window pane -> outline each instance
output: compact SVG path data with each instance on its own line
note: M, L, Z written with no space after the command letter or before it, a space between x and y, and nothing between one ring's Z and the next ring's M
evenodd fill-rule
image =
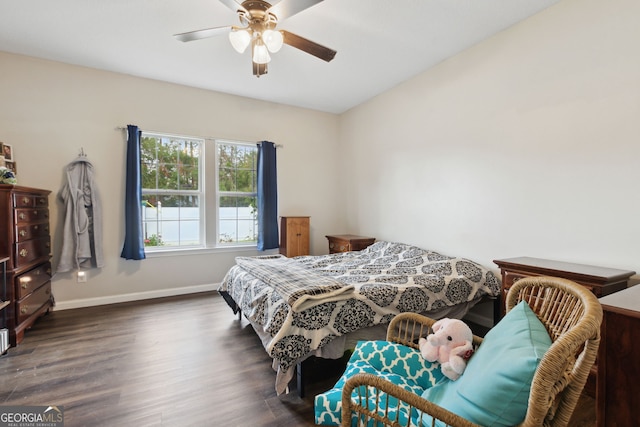
M141 178L142 188L150 188L154 189L157 188L157 167L155 162L142 162L141 167Z
M255 192L254 185L254 179L255 171L249 170L238 170L236 177L236 191L245 192Z
M142 197L144 236L146 246L183 246L202 245L201 233L203 229L200 206L204 195L199 193L200 163L203 140L162 135L142 134L141 145L141 169L143 193Z
M227 167L220 167L218 175L218 187L220 191L235 191L236 187L235 186L235 169Z
M225 196L220 197L218 243L253 243L257 242L257 201L255 196Z
M145 246L184 246L201 245L200 236L200 219L199 196L161 195L144 194L143 199L143 223Z
M180 150L180 141L171 139L171 138L164 137L157 139L158 160L160 163L171 164L176 164L178 160L178 154Z
M198 167L188 166L182 165L180 168L180 175L179 188L185 190L197 190L198 188L199 176L198 171Z

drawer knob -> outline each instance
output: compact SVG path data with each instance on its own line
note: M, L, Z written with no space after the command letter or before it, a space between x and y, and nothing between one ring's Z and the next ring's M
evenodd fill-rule
M26 289L28 286L31 280L32 279L28 276L24 277L22 277L19 279L21 286L22 289Z
M23 204L27 205L25 204L29 204L30 200L28 197L22 197L24 198L22 200Z
M21 237L25 237L27 234L26 230L22 229L23 230L20 230L19 234Z
M24 213L20 213L19 216L20 219L23 220L27 217L26 216Z
M28 251L26 249L22 249L19 253L20 256L22 257L26 257L28 255Z
M46 199L42 198L38 198L38 203L41 204L46 204Z
M50 269L52 268L47 268L46 271L47 275L51 275L52 270Z
M28 310L27 306L23 306L20 311L21 311L21 314L25 314L29 311Z
M35 225L33 226L34 230L38 230L39 228L39 226L37 225Z
M34 217L37 217L39 212L36 210L34 210L33 213Z

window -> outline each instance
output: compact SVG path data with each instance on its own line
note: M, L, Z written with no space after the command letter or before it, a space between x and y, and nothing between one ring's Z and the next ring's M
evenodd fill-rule
M204 225L201 220L204 216L204 195L202 191L202 156L205 140L173 136L143 133L141 144L142 212L145 247L161 248L190 247L204 246Z
M144 241L147 252L192 248L199 248L257 244L257 144L218 140L214 141L189 137L167 135L143 132L141 143L142 209ZM205 147L215 147L210 153L205 155ZM205 165L215 165L208 169Z
M235 143L227 141L216 141L217 165L217 174L218 226L217 241L219 245L240 244L256 244L258 228L257 219L257 145L252 145Z

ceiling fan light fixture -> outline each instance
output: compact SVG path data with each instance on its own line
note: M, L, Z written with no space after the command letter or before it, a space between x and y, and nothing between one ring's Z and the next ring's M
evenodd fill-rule
M263 32L262 37L264 43L269 51L270 52L275 53L279 51L282 47L284 39L282 33L279 31L268 29Z
M267 64L271 59L269 52L267 48L260 37L254 40L253 47L253 55L252 60L257 64Z
M247 29L234 29L229 33L229 39L232 46L238 53L243 53L247 48L251 42L252 37Z

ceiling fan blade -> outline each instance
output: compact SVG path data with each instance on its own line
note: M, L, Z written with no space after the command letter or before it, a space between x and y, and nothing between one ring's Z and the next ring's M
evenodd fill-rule
M178 41L186 42L208 38L227 33L232 29L232 26L226 26L224 27L218 27L187 32L173 35Z
M312 55L329 63L335 56L337 52L336 51L321 45L285 30L280 30L284 38L283 42L289 45Z
M277 17L279 21L283 20L300 12L314 5L323 1L324 0L283 0L268 9L268 12L273 14Z
M235 12L240 11L247 13L248 13L245 7L240 3L234 0L220 0L220 2Z

